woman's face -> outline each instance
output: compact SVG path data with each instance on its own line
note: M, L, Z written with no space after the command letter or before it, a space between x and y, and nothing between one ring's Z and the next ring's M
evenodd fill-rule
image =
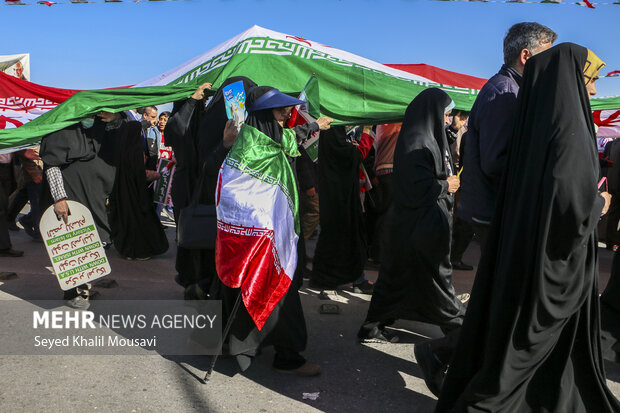
M286 106L288 107L284 107L276 108L272 109L272 112L276 120L282 126L291 116L294 106Z
M597 77L593 77L588 83L588 79L585 79L586 83L586 88L588 95L589 98L596 95L597 91L595 86L595 82L599 79L598 76Z
M168 118L167 116L160 116L159 119L158 123L158 127L160 131L163 131L166 125Z
M444 114L444 120L446 125L452 124L451 123L450 116L452 111L450 110Z

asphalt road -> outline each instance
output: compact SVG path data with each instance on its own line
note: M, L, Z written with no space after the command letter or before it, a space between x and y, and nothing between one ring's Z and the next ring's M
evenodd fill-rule
M191 411L226 412L428 412L433 410L436 399L426 388L412 353L413 343L441 334L436 327L410 322L399 322L394 326L401 330L401 342L397 344L357 344L356 333L366 313L369 296L353 294L345 289L336 298L341 310L340 315L321 315L317 308L326 301L319 299L317 291L304 287L301 293L309 334L306 358L321 365L323 373L315 378L303 378L275 372L271 367L273 352L272 348L266 348L245 373L240 373L233 359L220 359L210 383L202 384L200 380L209 364L210 358L205 356L0 356L0 377L4 378L0 390L0 411L5 412L100 412L178 412ZM173 282L175 248L171 248L165 255L144 262L124 260L112 249L108 254L114 272L107 277L117 280L118 287L100 290L100 299L182 299L183 290ZM10 233L14 247L25 251L23 258L0 258L0 271L16 272L19 278L0 282L0 300L26 300L60 299L62 295L42 244L33 241L22 231ZM475 273L455 271L454 284L458 293L469 292ZM615 395L620 397L620 366L607 362L606 367L610 386ZM601 289L606 284L611 261L611 252L600 249ZM479 254L478 246L472 243L465 256L465 261L475 263ZM319 393L317 400L303 399L303 393ZM376 271L366 270L371 281L377 277ZM172 246L174 228L168 228L167 232Z

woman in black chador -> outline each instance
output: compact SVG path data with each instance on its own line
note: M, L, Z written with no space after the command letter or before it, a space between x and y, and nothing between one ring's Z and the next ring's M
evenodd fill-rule
M253 358L257 353L259 346L273 345L275 349L273 367L277 370L304 376L314 376L321 372L320 366L307 361L301 354L305 349L307 341L306 324L298 290L303 282L302 270L305 266L304 254L300 254L292 282L286 295L279 302L261 329L257 329L255 324L244 306L240 306L232 323L228 339L230 355L235 355L242 371L249 367ZM271 87L259 86L246 90L246 106L248 114L245 124L266 135L277 143L282 144L283 129L290 116L294 106L304 102L290 97ZM240 293L239 288L229 288L217 279L214 283L214 295L222 300L223 318L227 320ZM307 138L311 133L329 128L330 118L320 117L316 122L308 123L293 128L299 143ZM300 234L297 251L305 251L303 234ZM226 156L229 148L216 149ZM209 162L213 162L218 157L211 157ZM207 164L207 168L213 167Z
M372 138L367 134L363 135L361 145L354 145L347 136L344 126L337 126L321 133L319 143L319 181L320 195L319 199L320 221L320 230L313 261L311 279L311 286L319 288L335 289L344 284L352 282L356 285L363 285L368 289L368 282L357 281L363 274L365 263L367 259L367 243L362 206L360 199L360 165L372 145Z
M204 185L202 189L200 203L211 205L215 204L215 190L219 169L228 151L223 142L232 121L228 123L223 92L223 87L242 80L246 92L257 85L247 77L238 76L225 79L206 107L205 101L212 84L206 83L199 86L192 96L184 101L176 102L171 116L166 125L165 132L166 141L173 149L176 161L176 169L171 193L176 221L181 210L189 204L200 178L202 167L206 162ZM206 298L210 292L213 280L217 277L215 269L214 249L189 249L178 246L175 267L178 273L175 279L185 290L185 299Z
M388 212L386 234L386 249L366 319L358 334L360 340L396 341L384 327L400 317L439 325L445 332L460 327L465 311L463 305L457 298L451 281L452 271L450 261L451 217L454 195L460 183L455 175L445 132L446 117L454 104L447 94L439 89L431 88L420 93L409 106L395 147L393 181L393 204Z
M143 141L141 133L141 126L139 122L129 122L122 127L119 134L118 149L116 153L116 165L117 169L113 189L109 199L110 209L111 236L115 247L121 255L129 259L147 259L155 255L163 254L168 248L168 242L162 225L156 213L153 202L147 190Z
M532 57L526 64L518 98L515 128L510 143L506 168L486 246L483 252L469 303L468 310L437 406L437 412L619 412L620 405L607 387L601 350L599 315L596 227L605 201L597 192L599 164L589 97L595 93L594 83L604 63L589 50L575 44L563 43Z

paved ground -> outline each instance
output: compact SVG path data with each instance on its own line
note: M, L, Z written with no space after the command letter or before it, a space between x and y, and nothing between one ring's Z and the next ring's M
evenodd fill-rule
M319 300L316 291L304 287L301 293L309 332L308 350L304 353L308 359L321 365L324 373L317 378L300 378L271 371L272 350L267 348L246 373L239 373L235 361L228 359L219 360L213 379L206 386L199 381L209 364L209 357L120 356L0 356L0 376L4 379L0 389L0 412L72 412L99 411L142 412L146 411L271 412L428 412L433 410L436 398L426 389L412 354L413 343L441 333L435 327L401 321L395 326L402 330L401 343L390 345L359 345L354 338L365 315L369 297L342 291L337 299L343 312L339 315L320 315L317 307L326 301ZM108 253L114 273L108 276L117 280L119 287L101 290L101 299L182 299L182 290L173 281L174 248L164 255L146 262L125 261L113 250ZM15 248L25 250L24 258L0 258L0 271L15 271L19 278L0 283L0 300L61 299L61 294L42 244L32 241L21 231L11 235ZM469 292L475 272L455 272L454 283L458 293ZM607 363L607 371L610 387L620 397L620 366ZM606 283L611 261L611 253L600 249L601 287ZM465 262L477 262L478 248L474 243L465 255ZM304 400L301 394L320 392L317 400ZM369 270L367 274L371 280L376 278L377 272ZM172 242L174 228L166 230Z

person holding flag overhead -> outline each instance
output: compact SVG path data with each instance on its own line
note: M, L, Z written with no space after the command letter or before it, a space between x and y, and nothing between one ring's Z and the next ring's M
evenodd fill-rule
M299 156L298 143L313 131L328 129L332 119L323 116L314 122L288 129L284 127L295 105L303 102L264 85L247 91L246 106L249 114L221 168L216 191L216 201L218 220L218 233L216 245L216 269L223 288L224 312L230 311L232 302L242 299L244 305L237 312L227 314L231 324L229 353L236 356L242 370L247 369L260 344L273 344L276 351L273 365L276 370L311 377L320 373L320 367L306 361L300 353L305 349L307 338L306 326L298 290L302 282L303 254L298 258L297 250L303 251L303 238L300 233L297 184L290 159Z

